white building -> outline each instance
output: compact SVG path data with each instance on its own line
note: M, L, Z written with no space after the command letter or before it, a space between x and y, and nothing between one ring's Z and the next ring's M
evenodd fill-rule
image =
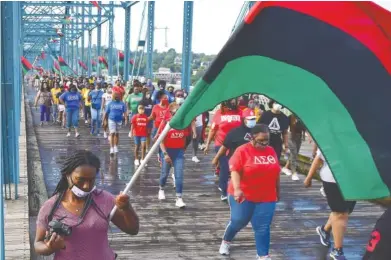
M165 80L168 82L172 82L172 81L176 82L181 80L181 73L172 73L170 69L168 68L159 68L157 73L156 71L154 74L154 78L158 80Z

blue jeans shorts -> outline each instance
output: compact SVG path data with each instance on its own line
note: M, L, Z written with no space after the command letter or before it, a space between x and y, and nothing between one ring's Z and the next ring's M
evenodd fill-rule
M134 142L136 145L140 145L142 142L146 142L146 137L134 136Z

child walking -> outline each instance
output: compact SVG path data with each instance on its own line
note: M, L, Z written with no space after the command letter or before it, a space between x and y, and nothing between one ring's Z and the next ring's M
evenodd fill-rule
M141 146L141 163L143 162L145 158L146 148L146 144L148 132L148 118L146 114L145 113L145 109L144 105L139 104L141 105L138 105L138 114L137 114L132 117L131 128L131 135L134 135L135 149L134 151L135 159L134 163L136 167L140 165L139 156L139 151Z

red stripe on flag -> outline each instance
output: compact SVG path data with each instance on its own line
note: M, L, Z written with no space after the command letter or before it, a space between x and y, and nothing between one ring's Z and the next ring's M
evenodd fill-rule
M391 13L374 3L368 2L361 2L361 3L346 1L317 1L295 1L291 2L285 1L262 1L256 3L244 20L246 24L251 24L263 9L271 7L291 9L290 10L305 14L337 28L338 29L353 37L359 41L374 53L391 75L391 57L388 55L391 48L391 39L387 36L391 34L391 29L388 24L391 20Z

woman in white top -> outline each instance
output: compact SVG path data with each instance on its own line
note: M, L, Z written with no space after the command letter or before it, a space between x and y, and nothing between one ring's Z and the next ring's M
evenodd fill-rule
M106 111L106 105L108 105L112 100L112 92L111 83L107 89L106 93L103 94L102 99L102 107L101 112L102 110L102 118L104 118L104 111ZM106 124L103 128L104 132L104 138L108 138L108 130Z
M199 143L202 136L203 123L202 118L203 118L201 113L200 115L196 117L195 122L196 136L197 137L193 138L192 143L193 150L192 151L192 161L197 163L201 162L200 161L197 156L197 152L199 148Z
M343 196L335 180L331 170L321 151L318 148L316 156L312 164L309 172L304 182L305 187L311 187L312 179L318 169L322 165L320 172L320 177L322 181L328 204L332 212L331 213L326 224L322 226L318 226L316 230L320 238L321 243L325 246L329 247L331 245L330 238L331 231L334 239L334 247L330 254L330 257L335 260L342 260L346 259L343 250L343 240L350 212L352 213L356 203L355 201L346 201Z

